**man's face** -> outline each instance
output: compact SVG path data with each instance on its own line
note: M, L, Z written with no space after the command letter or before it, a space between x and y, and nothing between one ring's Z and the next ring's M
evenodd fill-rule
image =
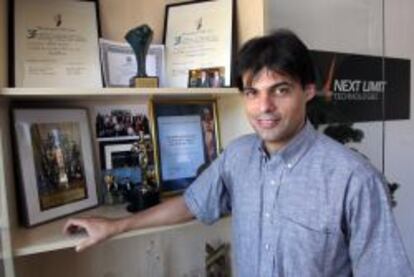
M314 85L307 85L304 89L299 82L286 75L271 71L265 68L257 74L253 76L248 72L243 75L243 97L246 111L249 122L256 132L264 141L267 151L271 153L279 149L288 143L301 129L305 123L306 103L315 95L315 89Z

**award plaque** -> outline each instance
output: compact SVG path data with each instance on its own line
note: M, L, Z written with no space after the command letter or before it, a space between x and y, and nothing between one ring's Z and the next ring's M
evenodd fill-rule
M13 85L17 87L70 87L74 86L81 87L102 87L102 80L99 56L98 32L95 2L41 0L35 1L15 0L14 5L14 76Z
M131 78L130 83L130 87L143 87L147 88L152 87L159 87L158 77L154 76L148 76L146 72L146 59L149 47L153 37L153 32L149 26L144 24L135 28L130 30L125 36L125 38L132 48L136 56L137 64L137 75Z

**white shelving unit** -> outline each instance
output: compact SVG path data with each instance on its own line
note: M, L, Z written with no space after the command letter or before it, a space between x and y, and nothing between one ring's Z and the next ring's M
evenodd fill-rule
M19 261L36 260L37 256L46 255L72 248L81 240L84 234L69 236L62 234L62 228L66 220L71 216L102 216L114 218L124 217L128 215L124 206L102 206L33 227L29 228L22 227L18 220L17 207L16 187L18 183L14 180L13 165L16 161L16 157L11 149L12 141L10 126L10 110L15 107L40 107L71 106L90 108L96 105L148 103L153 99L191 100L210 99L215 99L217 103L222 146L226 146L230 140L250 130L245 120L239 118L243 113L238 90L234 88L205 89L201 88L188 89L184 88L102 88L98 89L66 88L2 88L0 92L0 130L2 146L0 156L0 168L4 167L4 173L0 179L0 191L6 193L2 198L9 219L6 223L11 239L11 254L15 264ZM188 223L133 231L117 236L111 240L120 241L126 239L138 239L170 232L190 232L195 228L205 228L195 220ZM229 219L224 219L223 224L229 227ZM98 158L95 154L95 165Z
M12 150L11 123L10 110L15 107L83 107L88 109L95 105L148 103L157 98L181 100L213 99L217 100L221 146L225 147L231 140L251 130L246 121L238 93L236 88L203 89L161 88L136 89L132 88L104 88L88 89L76 87L70 88L7 88L7 77L8 73L7 57L11 55L8 51L7 0L0 0L0 167L0 276L4 273L6 277L23 276L146 276L141 269L148 266L148 262L141 257L147 254L149 242L162 241L162 245L158 246L163 267L173 271L160 276L177 276L190 275L191 260L204 260L204 244L199 238L212 239L216 233L229 233L229 218L222 220L214 227L206 227L194 221L184 224L134 231L118 236L103 246L99 246L79 255L70 250L83 236L65 236L60 232L67 217L27 229L20 226L17 214L18 200L16 193L17 182L14 177L14 164L17 160ZM163 32L164 6L182 0L146 0L138 1L124 0L120 1L102 0L100 4L102 35L107 39L123 40L124 30L145 23L152 27L155 34L153 43L161 43L161 36ZM238 45L250 38L263 33L265 28L265 0L237 0L237 13ZM123 207L106 207L102 206L77 214L86 216L90 215L120 217L127 215ZM127 9L135 12L126 13Z

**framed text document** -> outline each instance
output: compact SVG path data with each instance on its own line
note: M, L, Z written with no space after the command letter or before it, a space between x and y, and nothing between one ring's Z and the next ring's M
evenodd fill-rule
M220 147L219 142L218 119L215 101L208 100L188 101L165 101L157 100L152 102L151 107L155 138L155 145L158 167L158 174L161 190L164 195L179 193L184 191L218 156Z
M223 68L224 74L224 86L230 86L231 80L231 64L233 44L233 0L218 0L216 1L209 1L189 2L167 5L166 9L165 30L164 38L166 50L166 69L167 85L170 87L187 87L189 80L189 73L194 70L198 70L216 67Z
M14 7L14 85L18 87L102 87L102 80L99 56L98 32L95 2L65 1L41 0L32 1L24 0L15 0Z

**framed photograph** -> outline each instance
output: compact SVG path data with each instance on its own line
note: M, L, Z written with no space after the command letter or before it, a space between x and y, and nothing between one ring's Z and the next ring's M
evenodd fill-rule
M100 39L101 58L104 77L104 82L106 87L129 87L130 81L131 78L137 75L137 60L132 48L128 43L117 42L104 39ZM149 49L146 60L146 67L148 76L157 76L159 79L160 87L166 86L165 85L164 45L158 45L152 44Z
M26 226L32 226L78 211L95 206L98 202L95 182L90 130L86 110L82 109L15 109L13 113L17 147L19 160L21 183L20 192Z
M13 76L11 85L18 87L72 87L74 83L78 87L102 88L102 78L99 55L97 11L96 2L78 1L67 1L39 0L35 1L13 0L14 8L13 32L12 30L14 57L11 71Z
M219 151L219 136L216 103L212 101L185 102L155 101L152 105L153 118L154 122L157 159L159 172L160 188L163 194L176 193L185 190L188 186L217 156Z
M141 130L145 136L150 136L150 124L148 118L148 108L147 104L138 104L136 105L112 105L95 107L95 126L96 136L98 141L105 141L138 139Z
M207 68L195 69L189 70L188 87L209 87L213 88L224 87L225 81L224 67L216 67L212 68Z
M166 13L164 32L164 41L166 52L166 82L169 87L186 87L189 83L189 71L193 69L220 67L224 67L224 86L230 86L231 82L232 54L234 53L233 36L233 23L234 9L233 0L222 0L218 1L196 1L166 5Z
M132 151L133 145L138 140L124 140L122 141L108 141L100 142L100 149L101 167L103 170L105 176L109 174L114 178L113 180L119 187L127 186L128 182L131 186L140 185L141 183L141 171L139 163L139 154ZM154 169L155 167L153 151L150 151L148 157L148 167ZM149 142L147 143L152 143L150 135L143 138Z

